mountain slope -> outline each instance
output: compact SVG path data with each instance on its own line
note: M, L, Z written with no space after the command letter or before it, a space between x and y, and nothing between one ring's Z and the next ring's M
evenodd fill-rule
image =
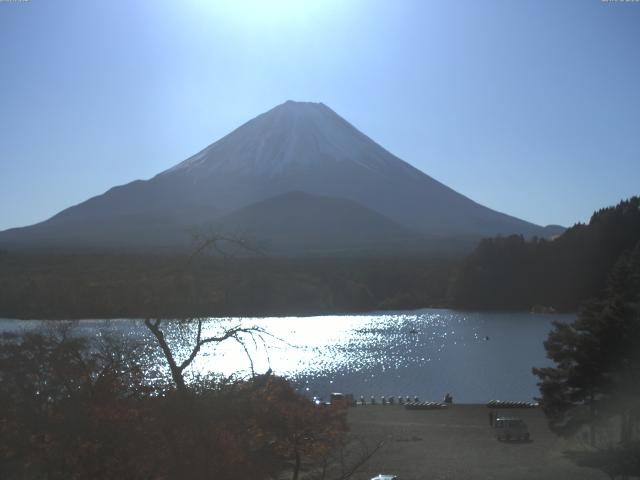
M157 245L183 243L187 237L185 231L189 226L210 223L244 207L276 196L295 191L323 197L335 197L353 201L408 229L430 237L475 237L515 233L544 236L547 232L541 227L486 208L447 187L388 152L323 104L289 101L255 118L188 159L146 181L136 181L117 187L61 212L45 222L28 227L0 232L0 243L28 244L59 243L85 245ZM144 229L150 224L151 234Z
M232 233L240 233L242 237L259 239L268 252L288 254L355 251L375 251L399 249L416 249L420 244L421 236L397 223L353 201L341 198L310 195L302 192L289 192L242 208L218 219L214 225L214 229Z

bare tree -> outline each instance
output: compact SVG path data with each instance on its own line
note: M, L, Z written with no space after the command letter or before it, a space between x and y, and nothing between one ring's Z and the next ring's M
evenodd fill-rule
M303 472L302 457L309 461L305 470L318 480L349 480L382 448L383 441L372 446L363 440L352 437L347 441L341 438L343 430L335 419L330 423L331 416L328 411L321 411L285 395L282 400L287 406L280 405L280 418L271 409L262 416L277 424L264 426L272 441L278 441L281 449L290 453L292 460L292 479L297 480ZM163 328L163 319L159 317L144 319L144 324L154 336L163 354L180 399L178 411L182 422L188 423L198 439L194 448L202 450L202 478L206 478L211 467L207 454L210 450L209 437L198 417L192 418L189 414L194 397L185 377L185 370L191 366L203 348L208 345L218 345L229 340L237 342L246 352L255 383L262 378L255 376L253 362L246 342L251 341L257 346L256 337L265 346L264 336L274 336L258 326L244 326L240 324L223 327L218 333L206 335L206 318L194 318L181 321L192 325L194 338L182 360L178 359ZM239 251L261 255L263 251L236 236L227 236L212 232L194 232L193 237L198 244L185 265L188 269L197 256L208 250L225 259L235 259ZM172 450L178 470L182 471L184 453L176 446ZM172 431L166 433L168 444L175 443ZM266 375L264 385L278 385L270 382L270 368ZM299 421L290 421L293 416ZM274 415L280 420L274 421Z
M154 318L146 318L144 322L146 327L150 330L156 339L169 367L174 382L178 391L183 394L188 391L184 376L184 372L193 362L204 345L221 343L230 339L236 341L244 350L249 360L252 374L254 374L253 363L245 342L245 335L255 341L254 335L269 335L264 329L257 327L245 327L238 325L225 330L219 336L211 336L203 338L203 318L185 320L185 322L196 321L196 337L190 353L182 362L178 363L164 332L161 327L163 320L159 317ZM209 230L196 229L191 230L191 235L195 246L184 267L185 270L189 268L196 257L210 251L217 255L226 259L235 259L240 252L263 255L263 250L256 244L236 234L224 234Z
M176 359L164 333L161 327L163 321L159 318L147 318L144 322L148 329L152 332L158 343L163 353L169 367L172 377L177 389L181 393L187 393L188 389L185 381L184 374L185 369L190 366L197 356L203 346L212 343L220 343L230 339L234 340L240 344L247 354L251 365L252 374L254 373L252 361L245 343L244 335L249 335L252 339L254 335L269 334L264 329L255 326L249 327L235 326L222 332L220 336L211 336L203 338L202 333L204 320L201 317L196 320L197 329L195 341L188 356L180 364Z
M245 235L237 233L229 234L220 233L213 230L205 230L198 228L193 228L190 233L194 244L194 248L191 254L188 258L186 266L189 267L195 258L209 251L223 258L231 259L235 259L241 254L249 254L257 256L264 256L265 252L264 248L254 240Z

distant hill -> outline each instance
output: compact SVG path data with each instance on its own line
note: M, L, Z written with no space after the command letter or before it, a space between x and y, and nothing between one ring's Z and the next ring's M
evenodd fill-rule
M147 181L139 180L117 187L61 212L44 222L27 227L0 232L0 245L118 248L176 247L189 245L189 228L214 224L228 229L241 226L260 234L276 245L302 252L324 248L328 251L367 248L374 245L389 247L388 239L404 235L413 242L419 234L427 245L435 239L464 238L478 239L484 236L518 234L543 237L558 234L558 228L545 228L487 208L456 192L391 154L322 103L288 101L251 120L195 155ZM329 228L321 235L308 220L314 215ZM263 210L273 224L286 228L288 236L276 231L258 213ZM296 229L281 220L288 215L306 224ZM292 192L300 192L317 198L293 196L281 196ZM328 197L334 197L333 219ZM290 206L287 201L301 200L300 205ZM381 228L391 229L388 233L373 232ZM279 215L275 208L285 209Z
M483 240L472 254L468 256L456 275L451 287L450 296L454 307L474 309L510 309L517 310L535 308L575 311L583 301L600 295L604 288L610 271L619 258L640 244L640 197L633 197L614 206L602 209L594 213L587 225L577 224L552 241L541 239L527 240L521 236L496 237Z
M335 197L318 196L300 192L289 192L250 205L223 216L214 223L213 229L233 233L238 233L241 237L258 239L266 251L278 254L293 254L336 253L351 252L356 250L369 251L390 251L409 248L415 250L419 248L422 238L419 234L351 200Z

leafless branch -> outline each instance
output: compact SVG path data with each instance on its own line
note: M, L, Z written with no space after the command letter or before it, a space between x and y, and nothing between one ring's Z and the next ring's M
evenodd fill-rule
M194 258L206 251L211 250L223 258L236 258L239 251L247 253L251 253L258 256L264 256L264 249L254 241L250 241L238 234L225 234L213 231L204 231L200 229L194 229L191 233L195 246L193 251L187 261L187 267L191 264Z
M192 364L203 346L213 343L220 343L233 338L244 350L250 363L251 374L255 375L253 360L249 351L243 339L244 334L250 336L255 343L254 335L259 335L262 340L262 335L271 335L267 331L257 326L245 327L238 325L225 330L221 335L202 338L203 323L203 319L197 319L196 339L189 355L179 365L175 358L163 331L161 327L162 320L158 318L154 319L147 318L144 322L147 327L155 336L169 366L174 381L179 391L186 391L187 389L184 377L184 370Z
M380 441L371 448L367 444L362 438L352 438L351 440L341 444L339 448L323 459L322 465L320 467L320 472L310 477L318 480L347 480L353 477L384 445L384 440ZM352 450L358 450L358 445L360 452L353 452ZM335 471L338 466L339 473ZM335 458L336 454L338 458Z
M255 372L253 360L243 340L239 337L235 337L235 339L242 347L249 361L250 365L250 369L252 377L255 377Z
M213 343L220 343L232 338L242 346L250 361L251 373L255 375L253 361L242 336L249 335L255 343L254 335L271 335L263 329L258 327L243 327L239 325L225 330L221 335L202 338L203 319L197 319L197 326L196 339L189 355L179 364L177 362L166 339L161 327L162 320L158 318L153 319L147 318L144 322L147 327L154 335L168 363L174 381L178 389L183 392L187 391L184 375L184 370L192 364L203 346ZM196 246L186 262L188 268L196 257L209 249L223 258L235 258L240 250L246 253L252 253L256 255L264 255L263 249L239 235L221 233L213 231L205 231L201 229L194 229L191 233ZM260 336L265 346L264 338Z
M343 474L334 480L346 480L350 478L372 458L384 445L384 441L380 441L373 449L367 451L362 455L353 463L349 466L346 472L342 473Z

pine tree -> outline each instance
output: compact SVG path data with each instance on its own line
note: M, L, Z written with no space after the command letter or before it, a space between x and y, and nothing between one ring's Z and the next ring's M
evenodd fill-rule
M556 323L545 344L548 356L557 365L547 368L533 368L534 374L540 377L541 405L548 418L551 429L560 435L572 435L585 425L592 432L591 441L595 443L594 433L599 426L616 417L621 419L621 449L628 450L634 443L640 415L640 241L631 252L622 255L612 270L603 298L589 303L581 310L576 321L570 324ZM607 455L608 459L618 457Z

